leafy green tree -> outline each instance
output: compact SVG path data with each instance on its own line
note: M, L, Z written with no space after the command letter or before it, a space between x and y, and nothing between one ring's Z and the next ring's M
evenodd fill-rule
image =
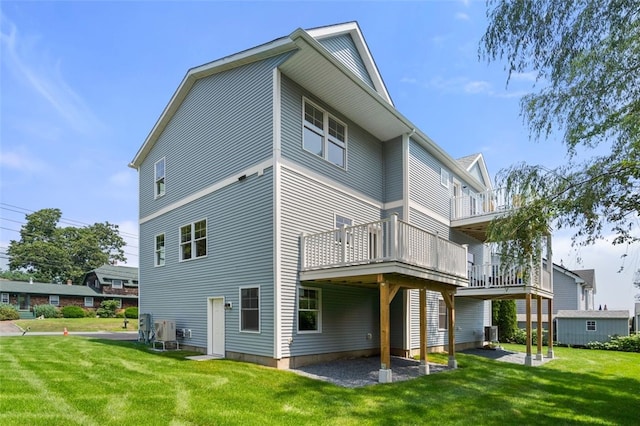
M33 276L34 280L43 282L62 281L70 279L77 283L86 272L108 263L126 260L123 249L126 244L119 234L117 225L106 223L97 223L83 228L71 227L57 227L63 213L58 209L43 209L25 216L27 221L21 228L19 241L11 240L7 252L9 259L9 267L11 271L19 271Z
M26 281L26 282L30 281L33 277L29 274L25 272L21 271L12 271L8 270L6 271L2 270L4 271L0 271L0 278L13 281Z
M552 170L533 165L518 164L498 173L497 185L505 187L508 194L521 196L528 202L509 219L494 222L490 228L491 239L500 242L500 254L516 263L527 263L530 256L537 257L549 222L560 228L573 228L573 243L581 245L591 244L611 232L615 235L613 244L638 242L637 217L640 212L640 68L640 3L636 0L544 0L536 1L522 0L510 1L488 0L488 27L480 43L480 56L489 61L506 60L507 82L516 73L535 73L537 80L534 91L521 99L521 112L529 126L531 136L535 141L559 134L567 150L567 163Z
M516 335L517 329L517 317L516 302L513 300L494 300L492 303L492 324L498 326L498 337L501 342L512 342Z

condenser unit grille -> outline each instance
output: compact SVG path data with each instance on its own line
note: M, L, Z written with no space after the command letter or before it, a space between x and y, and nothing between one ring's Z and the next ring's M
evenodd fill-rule
M155 336L155 340L160 341L176 341L176 332L175 321L165 320L160 320L155 322L154 321Z

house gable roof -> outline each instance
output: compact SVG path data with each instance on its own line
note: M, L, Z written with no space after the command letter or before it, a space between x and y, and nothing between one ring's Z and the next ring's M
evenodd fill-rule
M573 272L579 276L584 280L585 284L585 286L590 287L594 290L593 291L594 295L596 292L596 287L595 270L593 269L585 269L583 270L574 270Z
M138 287L138 268L134 267L111 265L104 265L87 273L83 279L84 283L88 275L94 273L102 285L113 279L119 279L123 280L125 285L129 287L133 286Z
M73 296L100 296L100 294L87 286L77 285L42 283L36 282L32 283L19 281L10 281L0 280L0 291L7 293L20 293L35 294L50 295Z
M492 189L492 185L490 176L484 160L482 153L476 153L458 159L457 162L467 171L478 180L482 184L488 189ZM472 171L475 169L477 169L480 178L479 180L475 172Z
M388 94L358 26L355 22L318 28L307 31L299 28L288 36L189 70L164 111L129 166L135 168L140 166L194 84L197 80L226 70L285 53L291 53L278 67L282 73L312 93L317 94L328 105L346 115L351 120L381 141L388 141L404 134L410 135L411 139L425 148L428 152L462 178L477 191L483 191L487 188L394 107ZM324 47L318 39L335 36L346 33L350 34L366 67L368 72L374 83L373 88L359 77L340 60Z

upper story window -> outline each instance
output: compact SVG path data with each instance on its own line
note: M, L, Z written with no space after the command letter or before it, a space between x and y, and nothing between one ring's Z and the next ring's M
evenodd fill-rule
M165 233L155 236L155 266L163 266L165 263Z
M155 177L155 198L165 195L165 158L162 158L155 163L154 171Z
M207 224L206 219L183 226L180 229L180 261L206 256L207 252Z
M443 168L441 168L441 185L447 188L449 188L449 184L450 178L449 172Z
M339 167L346 168L346 154L347 126L325 111L304 99L303 142L304 149L317 155Z
M113 279L112 282L112 288L117 289L122 289L123 287L123 280L119 279Z

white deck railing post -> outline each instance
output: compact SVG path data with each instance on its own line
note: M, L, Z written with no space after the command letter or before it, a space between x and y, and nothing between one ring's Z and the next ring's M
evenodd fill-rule
M340 233L341 255L341 263L346 263L347 261L347 227L343 225L341 229L340 227Z
M304 269L307 267L306 262L306 257L305 253L306 249L305 244L306 246L306 235L305 233L301 233L299 238L300 240L300 264L302 269Z
M394 212L391 216L391 220L389 224L389 240L390 244L389 251L390 258L393 260L397 259L398 231L398 214Z

